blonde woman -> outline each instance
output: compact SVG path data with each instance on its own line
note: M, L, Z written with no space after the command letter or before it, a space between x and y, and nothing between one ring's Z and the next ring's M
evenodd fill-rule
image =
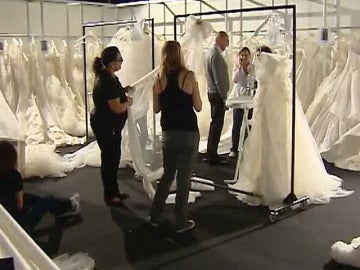
M163 209L165 205L165 201L169 193L170 187L176 176L177 185L175 210L176 222L176 233L182 233L191 230L195 225L194 221L188 219L188 198L190 183L190 179L195 165L199 142L199 134L197 118L195 111L199 112L202 108L202 103L196 79L194 73L185 67L181 47L179 43L175 41L167 41L164 45L161 52L161 65L159 74L156 77L153 86L153 108L155 113L161 112L162 142L164 174L157 188L150 217L150 221L153 226L158 226Z

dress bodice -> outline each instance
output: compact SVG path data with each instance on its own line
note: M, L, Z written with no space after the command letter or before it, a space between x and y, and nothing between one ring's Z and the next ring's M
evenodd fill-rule
M348 52L347 64L350 68L352 70L359 69L360 67L360 54L359 54L354 51L350 49Z
M255 61L255 63L256 77L259 82L265 82L268 80L272 80L272 76L276 73L278 75L286 77L289 73L289 63L287 57L274 54L265 53L261 53L261 54Z
M332 53L333 62L338 63L344 66L347 60L348 51L348 47L344 39L339 38L335 43L331 55Z

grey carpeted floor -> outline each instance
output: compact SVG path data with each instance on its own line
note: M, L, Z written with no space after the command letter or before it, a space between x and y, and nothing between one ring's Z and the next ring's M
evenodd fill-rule
M330 247L337 240L349 241L354 237L360 235L360 219L359 215L360 197L360 172L352 172L338 169L327 164L328 171L343 178L345 188L355 190L355 194L345 198L331 200L330 204L310 207L304 211L297 211L274 223L269 223L268 210L263 207L250 207L243 204L225 190L217 190L213 192L202 192L202 197L190 206L190 217L196 220L197 226L194 232L181 238L175 235L169 227L164 225L161 229L152 229L146 222L151 203L145 194L141 182L137 181L130 169L119 170L122 190L129 193L131 197L127 202L124 209L105 207L102 198L102 189L99 169L87 167L73 171L64 179L31 179L25 185L26 191L61 196L69 196L74 193L81 193L82 220L67 221L53 227L54 221L51 216L47 216L40 225L35 237L42 248L52 257L64 253L87 252L96 262L96 269L104 270L127 269L246 269L259 270L270 269L283 270L302 269L300 270L325 269L329 270L353 268L336 265L330 258ZM197 175L209 178L219 183L232 177L234 164L221 167L211 167L199 160L196 170ZM167 212L171 217L173 208L169 206Z

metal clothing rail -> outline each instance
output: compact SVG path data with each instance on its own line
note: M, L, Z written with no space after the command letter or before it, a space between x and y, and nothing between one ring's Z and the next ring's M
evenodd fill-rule
M180 18L185 18L191 15L201 17L213 15L229 14L236 13L243 13L263 11L268 11L281 10L292 11L292 48L293 52L296 52L296 5L279 5L277 6L259 7L238 9L226 10L213 11L196 13L176 15L175 14L173 22L174 24L174 39L177 40L177 23ZM291 146L290 169L290 177L291 187L290 192L287 197L283 201L284 203L289 204L299 201L295 194L294 190L295 156L295 123L296 101L296 59L297 58L293 57L292 62L292 101L291 134ZM238 190L239 193L244 193L244 190ZM251 196L255 196L250 194L249 194Z
M84 82L84 91L85 113L86 135L86 142L90 141L89 140L88 119L88 100L87 95L88 91L87 86L87 74L86 69L87 65L86 58L86 29L89 28L102 26L115 25L124 26L129 25L133 25L139 21L137 20L118 20L116 21L109 21L91 22L82 24L83 41L83 64L84 70L83 74ZM156 68L155 67L155 51L154 20L155 19L151 18L149 19L143 19L143 21L152 23L151 24L152 47L152 69ZM155 131L154 129L154 133L155 135Z

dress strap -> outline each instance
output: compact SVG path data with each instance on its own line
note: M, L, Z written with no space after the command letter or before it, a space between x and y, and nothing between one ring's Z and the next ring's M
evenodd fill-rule
M157 73L157 77L160 87L161 90L162 88L162 87L159 73Z
M182 84L182 88L181 86L182 90L184 87L185 80L187 76L191 71L187 71L184 76Z

